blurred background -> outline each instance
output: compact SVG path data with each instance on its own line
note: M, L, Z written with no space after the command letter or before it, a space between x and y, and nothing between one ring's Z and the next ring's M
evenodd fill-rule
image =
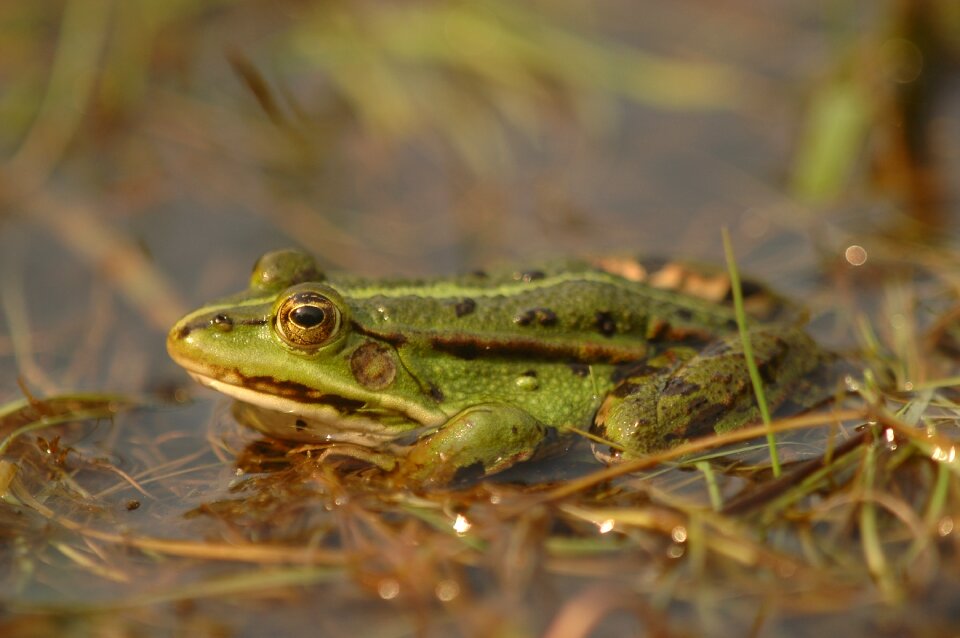
M162 357L162 331L181 313L207 298L243 287L252 262L265 250L293 244L312 250L325 266L383 276L449 272L506 261L531 261L562 254L639 254L719 260L721 226L731 229L743 267L788 288L843 260L845 249L869 236L944 240L954 235L958 174L960 5L948 0L843 1L687 0L672 3L607 1L339 2L228 0L51 0L0 6L0 238L4 335L1 342L3 392L11 392L14 371L39 390L118 382L126 390L142 389L157 370L172 370ZM137 369L94 375L115 349L142 360Z
M42 0L0 3L0 401L79 390L154 394L185 385L185 377L164 354L164 333L177 317L208 299L243 288L256 257L268 250L296 244L313 252L324 267L380 276L437 274L566 255L643 254L722 263L721 227L730 229L741 269L822 310L841 302L823 283L843 281L851 290L886 275L912 277L917 265L937 260L939 277L960 290L956 253L960 192L960 4L954 0L798 0L552 1ZM122 456L132 443L121 438L104 446ZM217 465L225 484L234 468ZM158 465L144 452L142 467Z

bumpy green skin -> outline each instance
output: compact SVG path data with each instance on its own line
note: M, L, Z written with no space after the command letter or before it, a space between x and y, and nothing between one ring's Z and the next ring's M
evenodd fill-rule
M745 424L759 422L760 415L739 334L731 334L720 338L699 352L674 366L651 370L627 378L606 399L597 416L594 432L624 448L622 453L612 452L617 458L628 457L673 446L691 438L728 431ZM798 408L808 407L825 398L830 384L826 382L829 371L829 359L804 332L797 328L778 326L770 328L757 327L749 331L753 355L764 384L764 393L769 406L777 408L789 400Z
M460 474L495 472L556 447L566 428L593 429L616 446L637 454L668 446L692 436L725 430L757 419L751 393L731 310L724 305L627 279L585 262L570 262L543 269L417 281L375 281L320 273L311 257L293 250L266 254L255 267L248 290L195 311L178 322L167 337L170 355L200 381L257 407L247 421L270 434L288 439L339 444L346 450L367 445L398 461L381 464L404 477L423 482L447 483ZM816 345L789 321L754 328L755 347L775 406L825 360ZM297 293L327 298L326 321L339 309L339 321L326 338L308 347L290 341L285 304Z

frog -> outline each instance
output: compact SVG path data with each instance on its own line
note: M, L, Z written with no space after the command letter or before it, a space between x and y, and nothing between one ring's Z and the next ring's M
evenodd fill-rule
M595 455L607 464L647 454L760 420L725 274L629 258L562 260L534 268L505 268L444 277L379 279L322 270L313 256L296 248L268 252L256 262L246 290L206 304L177 321L167 336L167 351L196 381L236 400L237 419L271 437L321 447L325 458L338 455L358 460L400 480L429 486L490 476L524 462L560 453L581 435L593 438ZM771 410L791 403L801 406L825 384L815 380L831 357L805 332L803 314L760 285L743 287L749 313L747 331Z

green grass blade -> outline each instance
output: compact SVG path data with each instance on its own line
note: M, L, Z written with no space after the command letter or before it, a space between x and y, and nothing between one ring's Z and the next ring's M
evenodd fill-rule
M725 227L721 229L725 255L733 293L735 314L739 332L750 377L763 422L768 427L772 422L761 379L753 354L748 332L746 314L743 303L743 298L738 269L736 265L728 231ZM780 477L781 469L776 447L776 442L772 431L768 431L767 438L772 470L775 477Z

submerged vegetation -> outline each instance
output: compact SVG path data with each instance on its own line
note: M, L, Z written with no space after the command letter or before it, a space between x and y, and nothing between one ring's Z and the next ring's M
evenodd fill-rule
M82 436L93 420L122 407L94 396L38 401L6 412L3 426L31 427L73 416L70 429L40 430L12 445L1 467L4 487L5 583L8 610L22 614L67 615L83 625L111 622L100 612L141 609L127 618L152 625L155 606L190 601L212 617L250 597L275 601L263 614L271 623L278 613L302 616L305 595L352 606L379 599L401 604L369 610L370 619L407 630L457 629L462 634L546 631L548 635L583 635L591 627L721 632L720 627L782 628L802 617L813 627L825 619L895 632L930 626L939 616L949 626L959 477L956 455L956 405L940 391L924 390L911 397L873 396L865 389L849 407L772 423L784 461L782 476L772 477L761 425L605 469L589 465L582 450L533 472L462 488L418 493L385 485L372 470L317 462L310 452L256 437L227 422L206 433L163 432L152 442L130 432L132 413L117 435L137 438L139 460L122 463L122 449L105 459ZM209 442L182 456L163 455L174 437L201 442L205 433ZM331 619L331 629L359 620ZM239 469L233 481L223 474L236 464ZM937 611L920 622L911 614Z
M869 12L852 1L824 16L800 1L777 18L779 41L798 41L817 63L798 72L794 60L762 60L768 18L742 14L705 34L697 28L710 3L689 0L672 9L646 7L650 25L636 24L631 2L589 11L577 3L446 2L66 2L0 7L0 240L0 326L0 632L3 636L188 631L202 636L273 631L371 635L805 635L838 630L892 634L955 632L958 606L960 495L960 331L960 263L950 222L958 213L955 187L943 176L956 173L957 109L944 107L943 78L956 78L960 13L950 1L876 3ZM743 261L738 268L784 281L810 307L813 333L851 363L851 373L833 401L815 411L691 443L607 468L593 461L586 438L563 456L474 484L424 491L388 484L377 470L347 459L317 460L316 449L262 438L234 423L226 403L201 394L163 357L161 336L188 304L181 297L208 298L240 283L253 256L292 238L335 266L370 272L437 270L534 252L658 249L722 259L719 228L727 223ZM732 139L716 132L755 118L767 129L799 121L791 141L738 130ZM728 158L731 145L752 134L755 156ZM675 196L697 213L669 223L670 203ZM699 52L680 54L659 31ZM811 40L829 35L827 51Z

